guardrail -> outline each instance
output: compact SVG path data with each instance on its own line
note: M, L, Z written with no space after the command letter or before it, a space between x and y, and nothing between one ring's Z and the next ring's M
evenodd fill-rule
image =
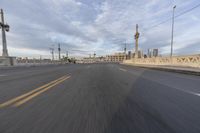
M195 67L200 68L200 54L196 55L180 56L173 56L172 58L168 57L161 57L145 58L141 58L129 60L124 61L124 63L131 64L136 64L140 65L138 64L145 65L170 65L174 66L191 67Z

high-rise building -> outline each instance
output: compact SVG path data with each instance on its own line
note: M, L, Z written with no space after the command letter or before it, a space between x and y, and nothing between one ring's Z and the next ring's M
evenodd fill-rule
M148 49L148 55L147 55L150 59L152 56L152 49Z
M148 56L149 58L154 57L158 57L158 49L148 49Z
M128 59L131 59L131 51L128 51Z
M158 57L158 49L153 49L153 57Z

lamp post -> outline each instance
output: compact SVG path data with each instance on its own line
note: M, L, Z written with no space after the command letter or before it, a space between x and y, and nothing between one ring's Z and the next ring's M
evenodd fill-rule
M1 14L1 18L0 27L2 30L2 37L3 51L2 56L4 57L8 57L7 43L6 40L6 33L4 32L8 32L10 28L10 26L9 25L4 23L4 16L3 9L1 9L0 14Z
M173 45L174 31L174 17L176 6L176 4L173 8L172 21L172 32L171 36L172 34L171 39L171 52L170 56L172 59L173 53Z
M124 53L124 60L126 60L126 43L125 41Z
M139 35L140 35L138 31L138 27L139 27L137 23L136 28L135 41L135 58L138 58L138 43Z
M58 45L58 52L59 56L58 54L59 58L59 62L61 59L61 53L60 42Z
M52 56L52 61L54 61L54 48L50 48L50 49Z

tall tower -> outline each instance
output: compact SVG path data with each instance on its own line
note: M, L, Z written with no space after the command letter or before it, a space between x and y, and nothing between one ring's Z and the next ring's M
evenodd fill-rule
M138 58L138 43L139 35L140 35L138 31L138 24L136 24L136 28L135 41L135 58Z
M9 25L5 24L4 21L4 16L3 9L1 9L0 14L1 14L1 18L0 27L2 30L2 37L3 51L2 56L4 57L8 57L7 43L6 40L6 33L4 32L9 31Z

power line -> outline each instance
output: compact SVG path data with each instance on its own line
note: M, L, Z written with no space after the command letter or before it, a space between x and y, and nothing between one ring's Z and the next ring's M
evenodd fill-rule
M161 25L171 20L171 18L168 19L163 21L157 24L152 26L149 28L144 29L143 31L146 31L152 29Z
M199 7L200 7L200 2L199 4L183 12L178 15L175 16L175 18L176 18L185 14Z
M177 15L176 14L174 18L177 18L195 9L199 7L200 7L200 2L199 4L181 13ZM152 26L152 27L145 29L143 30L146 31L152 29L161 25L165 23L166 23L172 19L171 17L157 24Z

